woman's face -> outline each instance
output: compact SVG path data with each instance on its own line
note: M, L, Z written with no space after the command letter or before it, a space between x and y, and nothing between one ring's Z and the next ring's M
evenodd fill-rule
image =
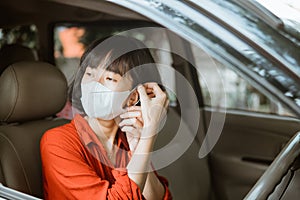
M132 86L132 80L130 76L125 74L123 77L119 74L109 71L99 67L95 68L87 67L85 71L84 75L82 79L82 83L88 83L94 81L96 81L100 83L110 90L119 92L131 90Z

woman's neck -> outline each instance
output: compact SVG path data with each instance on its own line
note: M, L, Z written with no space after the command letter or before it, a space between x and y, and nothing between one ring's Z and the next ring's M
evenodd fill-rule
M107 120L97 119L97 121L102 131L102 132L108 139L113 141L116 135L118 128L118 126L115 120L114 119L110 120Z
M102 144L106 152L108 157L113 165L115 165L116 153L115 143L115 139L118 128L118 124L114 119L112 120L103 120L94 118L86 117L86 119L88 122L90 126L95 133L97 137Z
M109 142L110 144L114 144L114 140L118 129L118 126L115 120L114 119L110 120L105 120L93 118L88 118L88 122L91 127L100 141L105 143Z

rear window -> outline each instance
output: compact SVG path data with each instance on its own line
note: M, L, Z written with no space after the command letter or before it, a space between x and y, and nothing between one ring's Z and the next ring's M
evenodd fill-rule
M38 33L37 28L34 24L31 24L27 25L21 25L10 28L0 28L0 48L1 48L6 45L13 44L19 44L28 47L32 49L37 49L38 47Z

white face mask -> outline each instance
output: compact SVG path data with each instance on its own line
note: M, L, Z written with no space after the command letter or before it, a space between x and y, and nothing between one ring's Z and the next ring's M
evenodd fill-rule
M113 119L126 111L123 108L124 101L129 97L130 91L118 92L113 91L107 88L99 82L93 81L92 82L81 84L81 91L82 95L81 99L82 105L86 114L91 117L99 118L105 120L109 120Z

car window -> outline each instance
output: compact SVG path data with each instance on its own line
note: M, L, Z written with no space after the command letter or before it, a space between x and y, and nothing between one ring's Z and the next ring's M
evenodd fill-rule
M0 28L0 48L4 46L4 45L15 44L19 44L28 47L32 49L37 49L38 47L38 33L37 28L34 24L31 24L27 25L21 25L10 28Z
M142 41L143 41L146 46L149 47L153 57L156 62L162 64L166 66L171 66L173 62L173 60L170 52L171 52L169 41L167 34L165 29L153 29L153 31L152 31L148 29L147 31L143 31L143 29L137 29L130 31L121 33L121 35L124 35L129 37L133 37ZM164 86L168 86L167 90L169 101L169 105L175 107L177 104L176 94L174 92L176 87L175 82L175 75L174 71L164 70L161 69L163 68L158 67L158 69L162 78L162 83ZM156 47L154 48L151 47ZM169 77L167 78L164 77Z
M294 116L292 113L275 99L270 97L263 93L252 83L242 77L236 72L226 65L219 62L215 59L210 56L202 50L196 46L192 46L192 51L194 56L200 84L202 92L204 104L209 107L218 107L225 108L229 110L241 110L255 112L259 112L279 115L286 116Z
M155 28L155 34L151 32L151 28L146 31L143 27L152 26L139 22L134 23L118 22L109 22L111 23L95 24L87 24L59 23L54 26L53 32L54 38L54 57L56 66L63 72L67 79L69 86L75 78L75 75L79 65L80 58L87 46L95 40L101 38L117 34L133 37L144 42L144 43L150 50L156 62L164 65L171 66L172 62L172 58L170 54L170 47L165 30L161 29L159 34ZM168 85L169 87L167 91L170 101L169 106L177 106L176 96L174 92L175 90L175 73L167 72L158 68L162 77L168 76L167 79L162 78L163 85Z
M269 3L269 1L263 0L256 0L256 1L281 20L283 24L283 29L295 37L299 39L300 39L300 33L299 35L300 27L300 5L298 1L290 0L276 0L272 2L272 4Z

